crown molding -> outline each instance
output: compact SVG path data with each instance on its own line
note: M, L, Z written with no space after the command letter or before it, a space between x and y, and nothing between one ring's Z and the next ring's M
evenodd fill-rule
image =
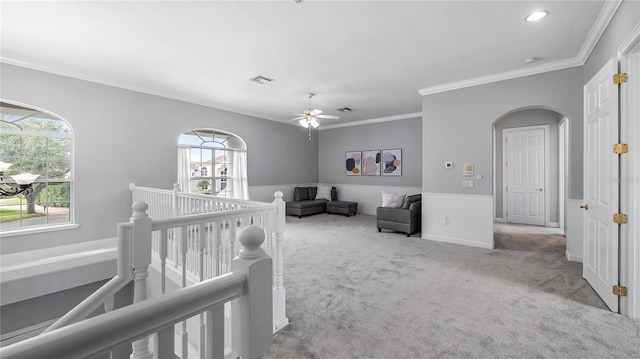
M51 68L45 66L37 65L4 57L0 57L0 63L3 63L38 71L90 82L101 85L109 86L122 89L170 99L203 106L220 110L268 120L277 121L270 118L266 118L259 114L209 101L205 101L197 99L171 92L166 92L133 85L127 83L119 82L96 76L87 75L83 73L74 71L61 71L57 69Z
M497 82L548 72L580 66L585 64L576 58L564 60L533 67L526 69L510 71L471 79L420 89L418 92L423 96L460 89Z
M636 26L627 37L619 47L617 51L617 57L621 57L631 51L634 46L640 42L640 23L636 25Z
M389 116L364 120L350 122L338 124L330 125L321 125L317 130L322 130L338 128L348 127L378 123L392 121L402 120L415 118L422 117L422 112L415 112L411 113Z
M580 61L584 64L597 44L599 40L621 4L623 0L609 0L605 1L597 18L590 30L577 57Z
M559 61L525 69L505 72L466 80L424 88L417 91L423 96L465 88L518 78L553 71L565 69L584 65L593 50L612 19L623 0L606 0L603 5L600 12L578 54L575 58Z

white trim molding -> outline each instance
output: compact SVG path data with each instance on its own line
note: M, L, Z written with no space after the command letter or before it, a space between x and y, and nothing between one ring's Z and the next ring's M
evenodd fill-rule
M576 58L584 64L593 50L612 19L623 0L608 0L610 1L605 1L598 16L591 29L577 57Z
M422 210L422 235L423 239L489 249L494 249L494 231L493 226L494 200L492 195L474 195L439 193L423 193Z
M410 113L383 117L364 120L331 125L323 125L318 128L318 130L321 130L337 128L348 127L378 123L384 122L401 120L417 118L422 118L422 112L413 112L415 113Z
M511 71L444 84L423 88L417 91L423 96L444 92L502 81L559 70L580 66L584 65L586 61L598 42L622 1L623 0L615 0L611 1L605 1L601 10L589 33L576 57L528 68Z
M570 261L582 262L583 254L583 218L584 212L579 206L583 204L583 199L567 199L565 209L565 218L566 258Z

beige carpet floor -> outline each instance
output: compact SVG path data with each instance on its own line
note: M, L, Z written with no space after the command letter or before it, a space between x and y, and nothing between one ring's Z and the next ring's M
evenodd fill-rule
M610 312L582 277L580 263L568 262L564 256L564 237L551 233L537 233L524 226L496 225L496 249L490 250L435 242L386 231L377 233L374 216L359 215L352 217L322 214L301 218L287 216L287 230L284 241L285 285L287 292L287 314L292 324L276 334L269 356L275 358L640 358L640 322Z

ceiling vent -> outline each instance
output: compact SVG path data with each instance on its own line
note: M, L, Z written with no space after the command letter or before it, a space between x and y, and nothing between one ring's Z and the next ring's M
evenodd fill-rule
M276 80L272 79L259 75L255 77L250 79L250 81L263 85L274 81Z

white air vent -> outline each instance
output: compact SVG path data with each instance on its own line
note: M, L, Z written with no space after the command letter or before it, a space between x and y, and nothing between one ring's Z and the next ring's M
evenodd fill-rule
M255 77L250 79L250 81L263 85L274 81L276 80L272 79L259 75Z

